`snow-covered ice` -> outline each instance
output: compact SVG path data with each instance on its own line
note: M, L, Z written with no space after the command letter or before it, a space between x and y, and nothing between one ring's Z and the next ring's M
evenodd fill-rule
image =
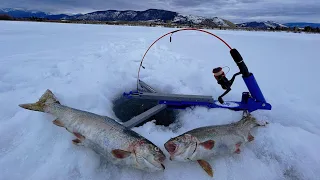
M62 104L75 108L116 118L112 111L112 100L124 92L135 88L138 67L143 54L151 43L160 36L172 30L168 28L138 27L93 25L17 22L1 21L0 26L0 180L81 179L113 179L178 180L211 179L196 163L171 162L167 159L165 163L167 169L163 172L148 173L128 168L122 168L100 160L99 156L89 149L74 146L70 141L75 137L64 129L52 124L53 116L23 109L17 106L22 103L35 102L48 89L52 90ZM257 111L253 113L258 119L271 122L267 127L254 130L255 140L242 148L242 153L227 157L218 157L209 161L215 170L214 179L219 180L230 179L253 180L277 180L286 179L313 180L320 179L320 128L319 67L320 63L318 53L320 41L320 35L286 33L231 31L215 31L211 30L240 51L250 71L253 72L267 100L274 108L270 111ZM151 48L144 61L145 68L141 72L141 79L160 91L174 93L211 95L216 98L224 91L216 83L211 71L216 66L229 66L231 70L228 75L229 79L238 70L230 55L227 47L216 39L203 33L190 31L184 31L173 35L171 44L168 37L161 40ZM221 109L198 108L182 110L177 122L170 127L157 126L151 122L133 129L155 143L167 154L162 144L170 138L199 126L222 124L238 121L242 113ZM224 100L240 100L242 92L247 90L241 78L238 76L231 92L226 96Z

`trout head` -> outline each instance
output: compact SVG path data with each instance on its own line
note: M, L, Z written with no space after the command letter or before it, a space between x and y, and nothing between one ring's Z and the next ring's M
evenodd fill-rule
M139 168L140 169L151 171L153 172L154 171L164 170L165 169L165 165L164 167L163 163L166 158L164 154L161 149L152 143L146 140L141 140L136 143L134 143L133 148L133 150L135 157L137 165Z
M189 161L192 156L195 152L197 148L197 138L196 138L189 134L185 134L178 136L169 140L164 144L165 148L168 152L170 155L170 160L185 161Z
M247 130L247 131L252 129L253 128L261 126L265 126L270 123L262 121L258 121L255 117L250 114L246 114L248 115L244 115L242 119L238 122L238 126L243 129Z

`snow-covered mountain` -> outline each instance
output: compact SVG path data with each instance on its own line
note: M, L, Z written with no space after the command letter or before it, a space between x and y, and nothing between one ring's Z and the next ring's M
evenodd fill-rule
M39 11L23 10L25 9L15 8L3 8L5 9L0 9L0 14L7 14L13 17L17 18L34 17L44 18L44 17L48 16L48 14L44 12Z
M164 10L153 9L149 9L145 11L132 11L134 10L119 11L115 10L97 11L85 14L78 16L70 16L69 19L85 20L89 20L110 21L153 21L151 20L158 21L165 21L172 20L177 14L178 13Z
M56 20L68 17L68 15L64 14L52 14L40 11L32 10L27 10L19 8L3 8L5 9L0 9L0 14L6 14L12 17L17 18L28 18L33 17L42 18L46 18L52 20Z
M70 16L69 19L85 20L89 20L112 21L146 21L171 22L181 24L200 24L217 27L218 26L226 27L230 27L230 25L227 21L217 17L212 18L208 18L199 16L190 15L186 15L171 11L155 9L149 9L145 11L133 11L131 10L125 11L110 10L104 11L98 11L86 14L79 16Z
M180 23L186 23L203 24L213 24L219 26L225 27L229 27L230 25L224 20L220 18L216 17L211 18L207 18L200 16L189 15L181 14L177 14L173 20L173 22Z
M273 28L280 27L284 28L288 27L284 25L283 24L271 21L264 21L260 22L254 21L253 22L249 22L238 24L236 25L239 27L243 27L256 28L265 29L269 28Z
M292 23L287 23L283 24L289 27L296 27L303 28L307 26L313 27L314 28L318 28L316 27L320 28L320 23L315 23L301 22L296 22Z
M150 9L143 11L135 11L131 10L121 11L115 10L97 11L84 14L71 15L61 14L51 14L39 11L32 11L20 9L0 9L0 14L7 14L15 18L26 18L31 17L46 18L50 20L64 19L75 20L101 21L143 21L166 22L171 22L179 24L186 24L190 25L195 24L200 25L204 25L212 27L235 27L234 24L226 20L217 17L209 18L198 16L181 14L176 12L158 9Z

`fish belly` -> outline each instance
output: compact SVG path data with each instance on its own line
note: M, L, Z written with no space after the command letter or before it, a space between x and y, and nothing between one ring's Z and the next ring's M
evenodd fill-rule
M205 158L210 158L216 156L220 156L234 154L238 147L239 144L240 146L243 142L243 138L241 136L233 134L225 134L223 135L216 135L213 137L207 137L204 139L199 138L200 142L204 142L209 140L213 140L214 142L214 147L211 149L207 149L201 146L196 149L198 149L193 155L191 158L193 160L197 160Z
M116 164L131 164L132 160L131 158L122 159L116 158L112 155L112 150L119 149L124 150L128 150L131 142L137 140L137 137L135 137L128 135L126 129L121 125L116 122L110 118L79 110L71 108L61 105L56 104L50 110L57 118L69 132L74 133L78 133L85 138L84 139L80 139L81 141L80 145L90 148L98 154L102 156L109 161L111 161Z

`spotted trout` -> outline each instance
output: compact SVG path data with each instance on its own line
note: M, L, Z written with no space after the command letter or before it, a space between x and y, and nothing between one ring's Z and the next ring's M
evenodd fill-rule
M66 128L66 130L73 134L76 138L72 140L73 144L90 148L109 162L118 165L131 167L149 172L162 171L165 169L163 162L166 158L163 152L155 145L150 141L132 130L125 127L111 118L72 108L60 104L55 95L48 89L41 97L38 102L30 104L21 104L18 106L29 110L38 111L51 114L57 118L52 123L58 126Z
M164 146L170 155L170 160L181 161L187 162L188 161L197 161L198 163L209 176L213 177L213 171L211 166L205 159L211 158L215 156L224 155L228 155L236 153L239 154L241 145L247 142L254 141L254 136L250 132L251 129L258 126L265 126L269 122L258 122L252 115L248 114L244 114L243 118L239 121L234 123L221 125L209 126L197 128L184 133L167 141Z

